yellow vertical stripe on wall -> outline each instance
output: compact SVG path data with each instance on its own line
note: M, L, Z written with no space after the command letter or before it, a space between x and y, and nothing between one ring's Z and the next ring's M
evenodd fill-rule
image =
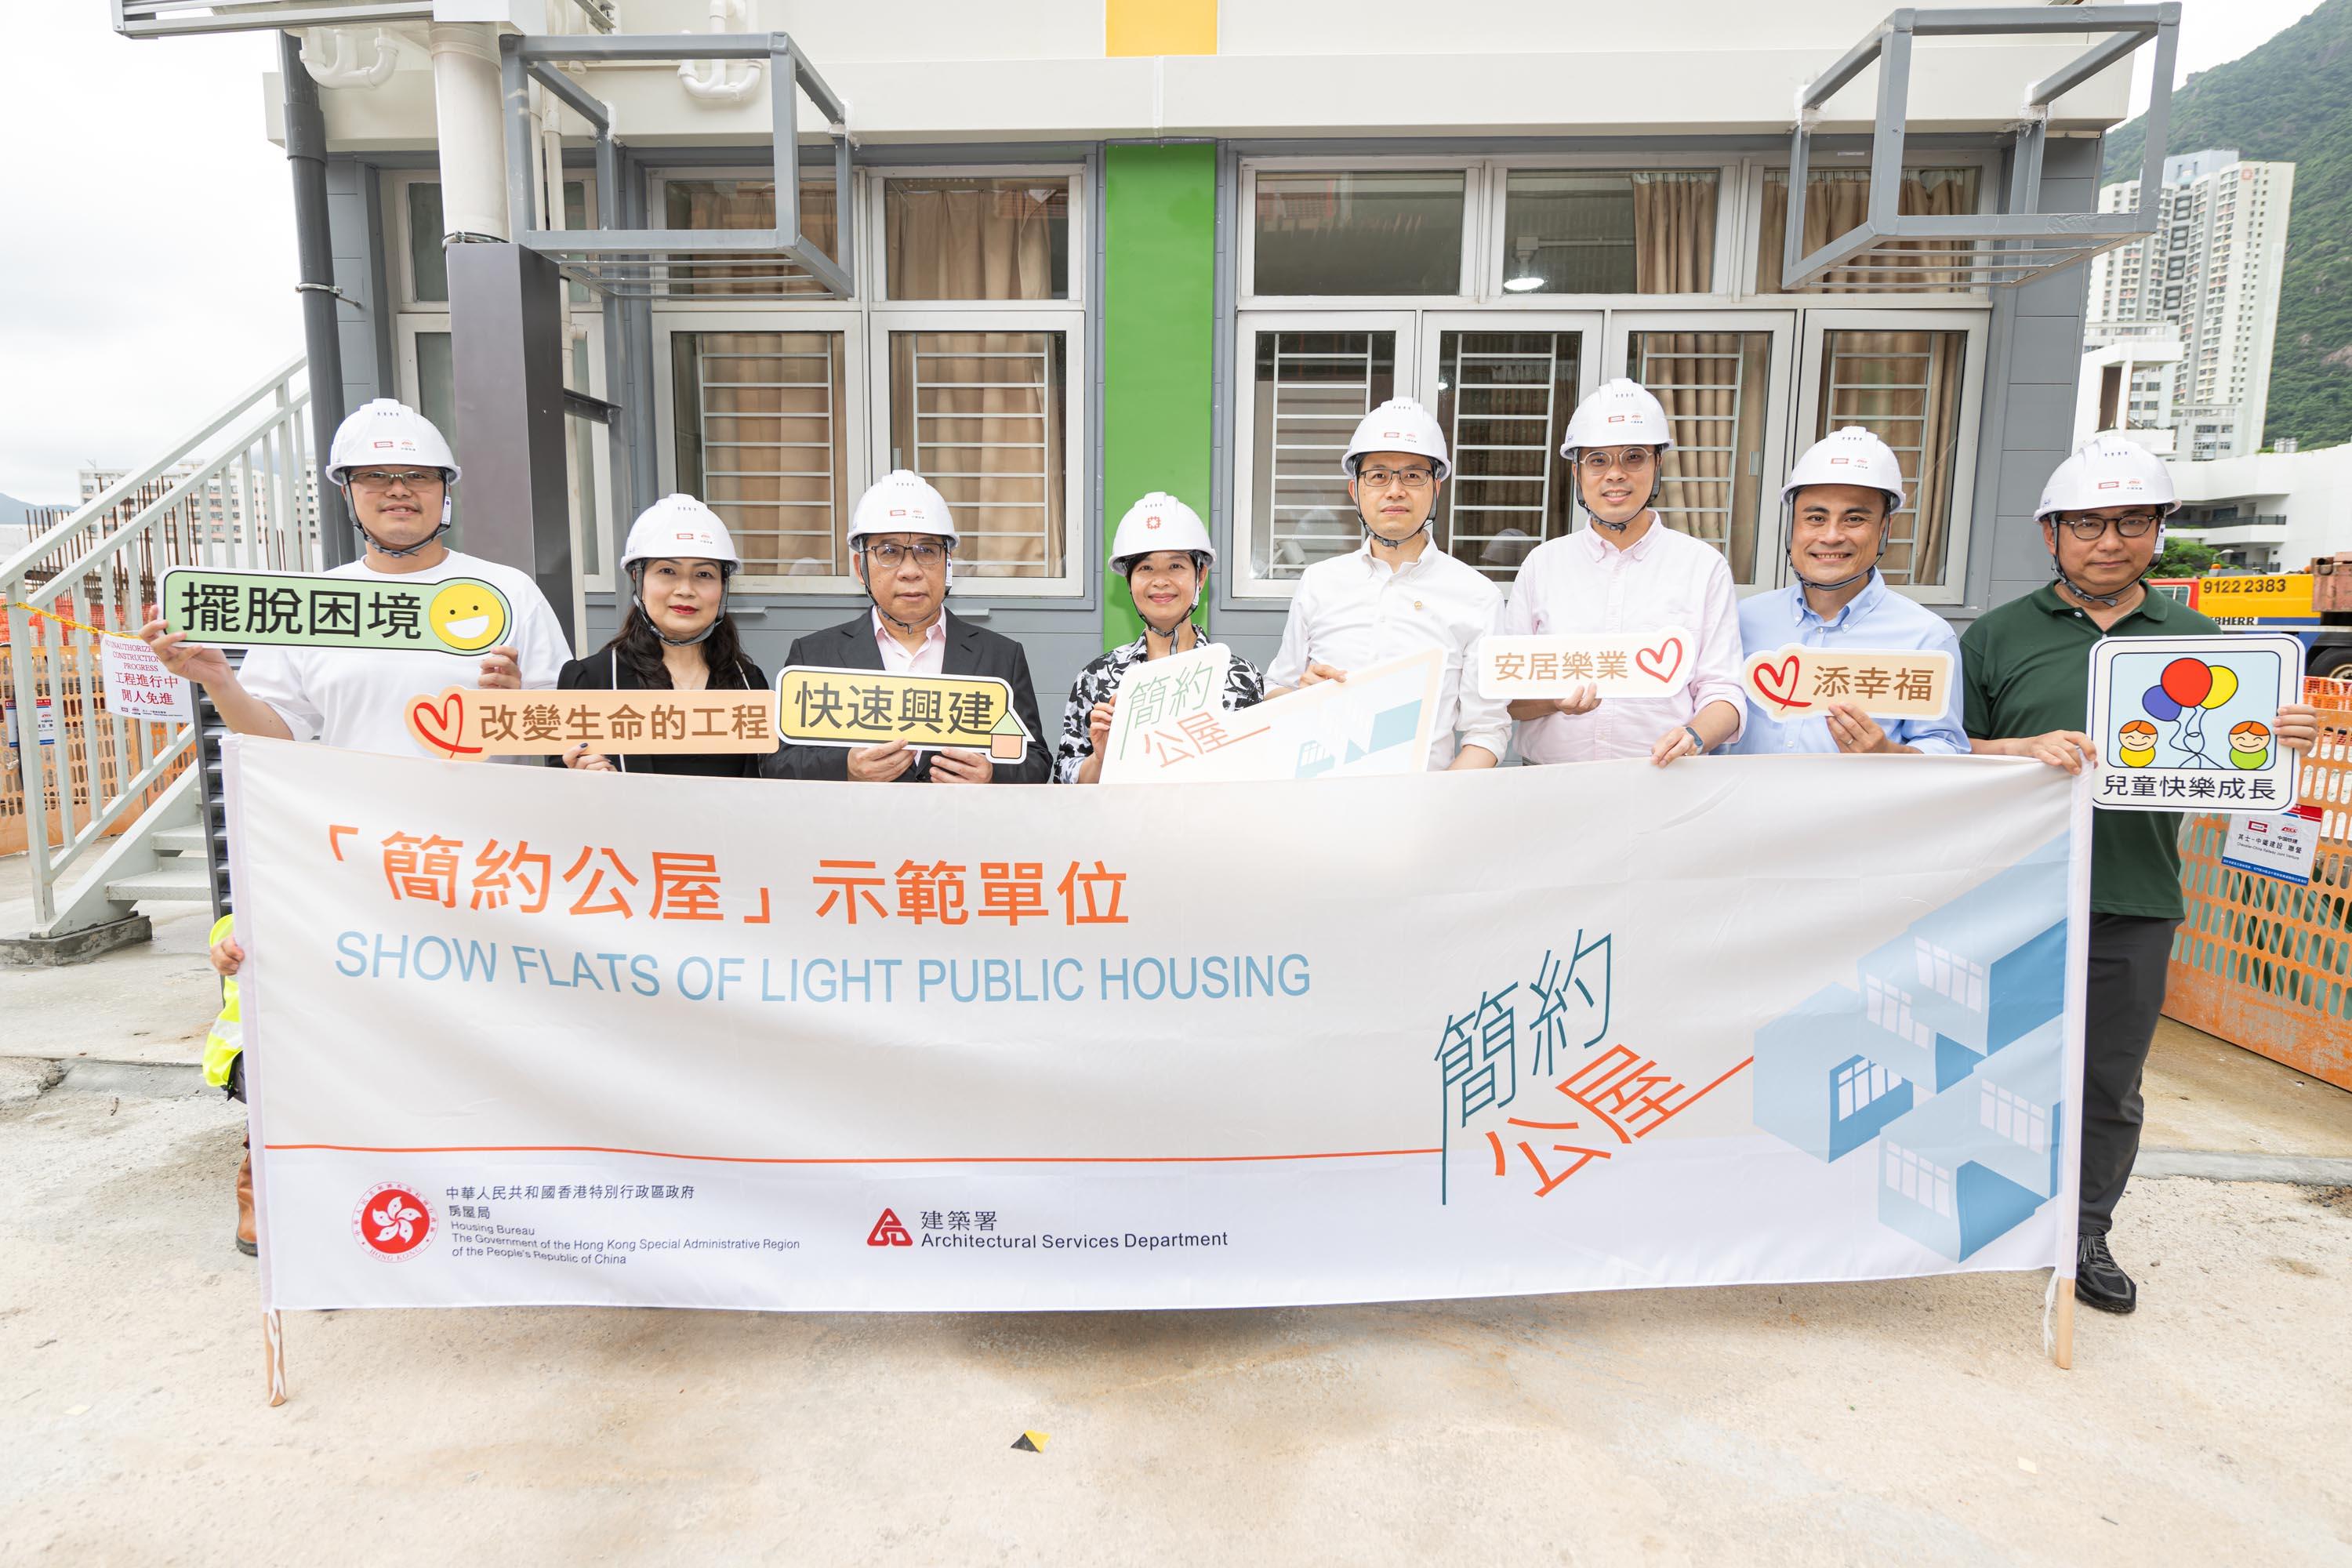
M1218 0L1106 0L1106 53L1110 57L1171 55L1214 55L1217 51Z

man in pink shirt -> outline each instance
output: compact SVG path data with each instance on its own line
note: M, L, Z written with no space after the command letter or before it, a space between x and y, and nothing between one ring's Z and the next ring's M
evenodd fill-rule
M1744 722L1737 596L1727 561L1713 546L1664 526L1654 509L1664 455L1674 444L1665 410L1645 388L1621 377L1603 384L1580 405L1568 427L1561 452L1570 465L1577 498L1594 525L1538 546L1520 569L1503 618L1506 634L1647 633L1675 626L1695 637L1690 679L1682 689L1666 698L1600 698L1590 684L1566 698L1515 700L1509 707L1522 759L1535 764L1647 756L1658 765L1714 750L1739 737Z

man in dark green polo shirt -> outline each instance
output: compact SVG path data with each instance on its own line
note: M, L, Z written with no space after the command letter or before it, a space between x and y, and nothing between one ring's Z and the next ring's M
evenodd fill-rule
M2145 588L2142 582L2161 547L2162 520L2177 508L2170 475L2162 461L2114 431L2095 436L2054 471L2035 514L2055 567L2055 582L1978 618L1961 638L1966 729L1975 753L2031 757L2076 774L2097 759L2087 727L2091 650L2104 637L2216 636L2222 628L2196 611ZM2134 1310L2137 1288L2108 1249L2107 1234L2136 1157L2142 1120L2141 1076L2162 1005L2174 930L2183 916L2178 814L2101 810L2093 816L2076 1298L2118 1314ZM2281 708L2273 730L2283 746L2307 752L2318 734L2316 710L2296 704Z

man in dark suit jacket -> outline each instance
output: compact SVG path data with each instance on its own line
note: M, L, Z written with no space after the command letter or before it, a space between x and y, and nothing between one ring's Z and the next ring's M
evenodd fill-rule
M945 501L936 489L910 472L898 469L867 490L854 513L849 534L854 573L872 600L871 609L849 621L794 639L786 664L931 675L996 677L1011 687L1014 713L1029 740L1019 764L996 763L984 752L953 747L917 752L902 740L874 747L845 748L785 743L761 763L766 777L868 782L1045 784L1051 775L1052 755L1044 744L1029 668L1020 644L944 612L950 557L958 535Z

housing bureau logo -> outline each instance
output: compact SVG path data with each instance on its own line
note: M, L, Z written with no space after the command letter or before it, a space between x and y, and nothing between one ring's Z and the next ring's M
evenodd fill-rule
M382 1184L364 1194L353 1212L352 1232L362 1246L383 1258L404 1258L423 1248L436 1227L429 1205L414 1190L400 1184Z

